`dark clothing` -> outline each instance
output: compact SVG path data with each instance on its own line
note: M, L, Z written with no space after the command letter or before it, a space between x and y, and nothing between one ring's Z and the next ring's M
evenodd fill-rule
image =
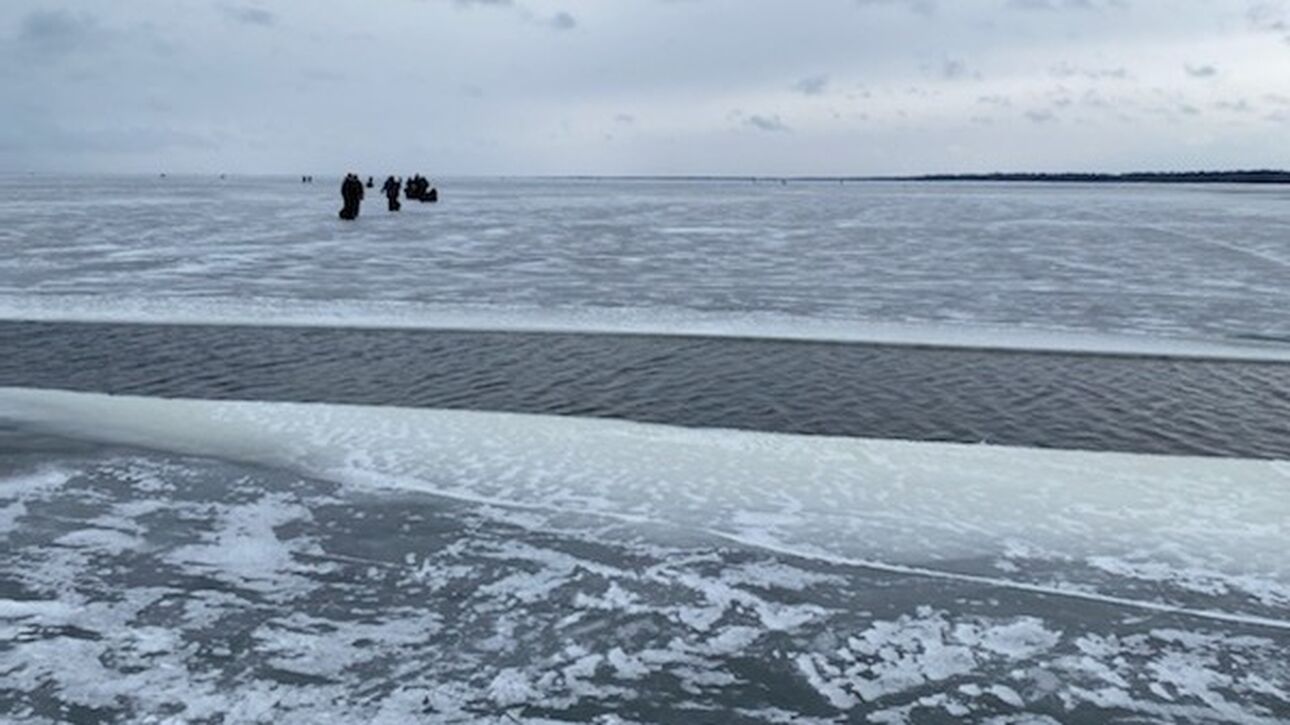
M437 202L438 198L437 190L431 187L429 180L419 174L408 177L404 190L405 195L408 200L417 200L423 202Z
M356 175L349 174L342 183L341 192L344 204L339 214L340 218L346 220L354 220L359 214L361 202L364 196L363 184Z
M399 202L400 185L398 180L392 176L387 178L382 188L383 191L387 197L389 211L398 211L402 208Z

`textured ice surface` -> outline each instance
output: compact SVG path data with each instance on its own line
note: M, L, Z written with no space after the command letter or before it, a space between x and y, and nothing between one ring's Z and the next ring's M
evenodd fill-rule
M953 718L1003 722L1277 722L1290 715L1290 632L1263 624L1207 619L962 581L919 577L737 545L700 531L389 491L376 495L290 474L214 460L114 449L61 457L57 468L10 453L0 457L0 504L24 508L5 526L0 566L0 711L5 721L340 723L568 721L921 722ZM1290 611L1283 602L1267 612L1284 619ZM1025 567L1028 558L1013 551L1008 560Z
M60 295L107 296L116 315L270 319L276 300L287 318L394 320L410 324L511 324L790 334L800 325L815 336L952 339L987 345L1012 339L1062 341L1033 330L1109 334L1119 347L1142 335L1207 340L1290 341L1284 310L1290 307L1290 196L1283 189L1223 186L938 184L798 184L780 188L749 183L462 179L443 183L443 202L392 215L371 206L355 225L336 221L336 189L285 179L56 179L0 177L1 307L6 315L84 316L95 300L67 301Z
M1256 621L1290 629L1278 614L1290 601L1290 561L1283 546L1290 524L1290 465L1285 462L1041 450L694 429L564 417L340 405L176 400L22 389L0 389L0 417L63 435L266 465L365 487L409 488L471 502L522 509L543 516L592 516L615 524L665 526L784 554L1092 599L1107 598L1159 612L1184 607L1214 619ZM198 562L237 548L241 539L234 537L192 554Z

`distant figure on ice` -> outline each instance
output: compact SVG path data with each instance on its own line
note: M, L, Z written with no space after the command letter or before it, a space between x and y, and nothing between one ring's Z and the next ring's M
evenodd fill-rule
M366 183L366 187L370 189L375 187L374 186L374 180L372 176L369 176L369 177Z
M401 210L401 205L398 199L401 187L400 181L393 176L389 176L383 185L382 189L387 197L389 211L393 212Z
M344 204L339 214L340 219L353 220L359 215L360 205L364 195L364 190L362 182L356 174L348 173L342 183L341 192Z

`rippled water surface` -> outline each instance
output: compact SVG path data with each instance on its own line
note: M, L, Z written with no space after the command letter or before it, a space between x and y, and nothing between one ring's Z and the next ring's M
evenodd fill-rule
M602 417L697 427L716 427L796 433L1188 455L1290 458L1290 364L686 337L321 328L0 322L0 385L71 389L154 396L370 404Z

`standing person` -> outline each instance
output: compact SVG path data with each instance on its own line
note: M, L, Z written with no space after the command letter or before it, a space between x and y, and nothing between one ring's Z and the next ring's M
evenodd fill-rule
M353 173L348 173L341 186L341 193L344 205L339 214L340 218L346 220L354 220L359 214L361 202L364 196L363 184L357 175Z
M383 185L382 189L387 197L388 203L388 210L392 212L398 211L402 208L398 198L401 187L400 182L393 176L389 176Z

